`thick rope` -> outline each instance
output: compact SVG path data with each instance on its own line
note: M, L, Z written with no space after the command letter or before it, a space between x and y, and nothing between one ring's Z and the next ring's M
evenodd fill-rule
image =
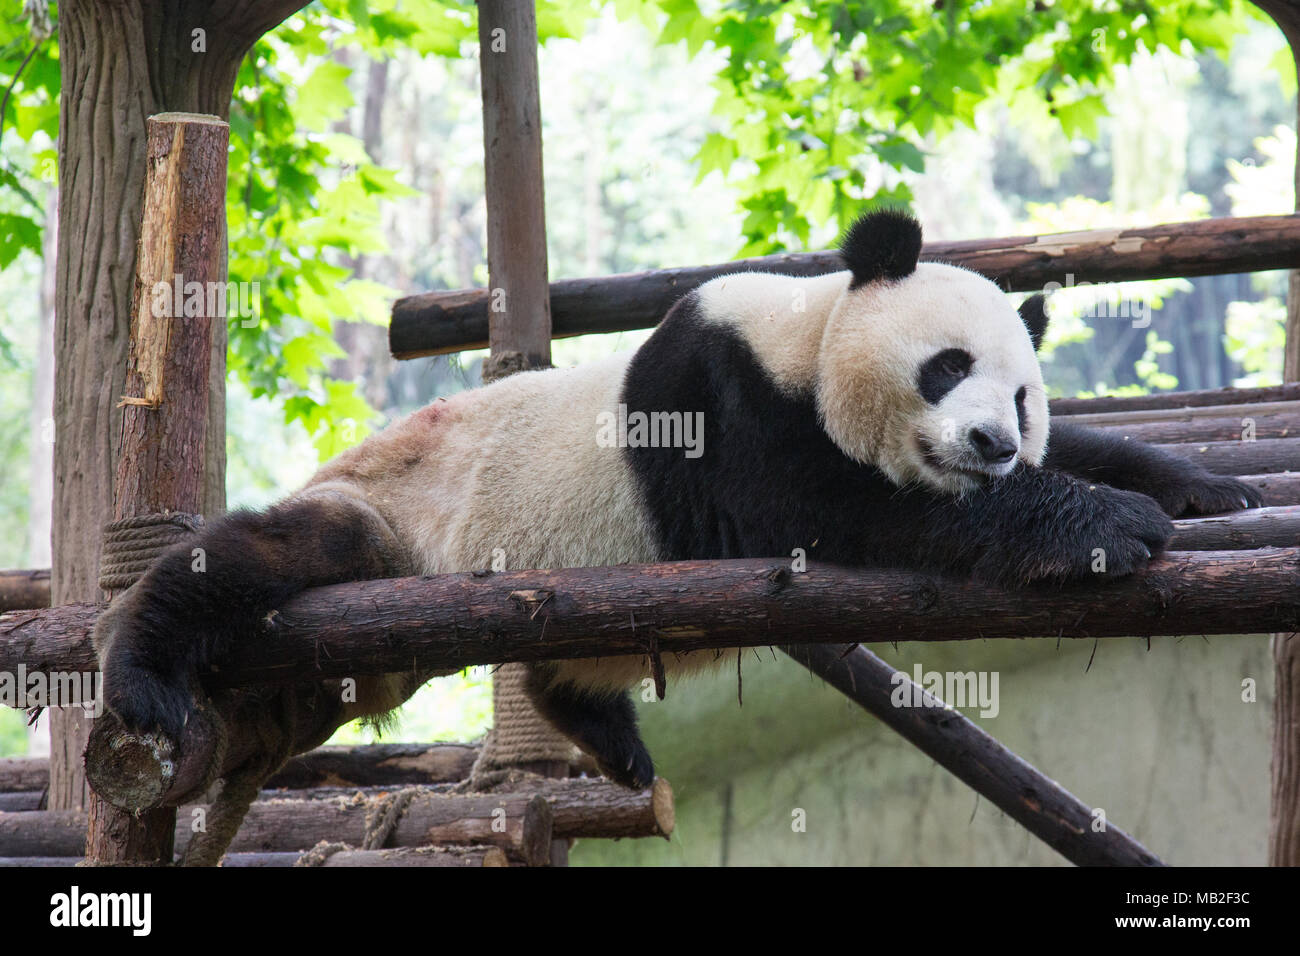
M527 665L518 662L500 666L493 674L494 724L483 745L469 777L474 789L485 789L500 781L504 771L514 767L552 761L571 763L575 754L575 746L538 713L526 691Z
M396 830L412 799L426 790L422 787L412 786L393 792L380 795L367 801L366 828L361 850L377 850L382 849Z
M517 351L501 351L488 356L483 361L480 373L483 384L486 385L519 372L553 367L549 365L534 365L525 353Z
M293 867L321 867L325 865L327 860L336 853L352 849L347 843L321 841L301 855L294 863Z
M138 580L157 558L173 546L189 538L204 526L202 515L173 512L134 516L110 522L104 526L99 581L99 587L106 591L121 591L128 588Z

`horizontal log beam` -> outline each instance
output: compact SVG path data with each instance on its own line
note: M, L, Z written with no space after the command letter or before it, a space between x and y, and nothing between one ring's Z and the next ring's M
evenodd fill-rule
M1261 493L1264 506L1286 506L1300 503L1300 471L1286 473L1246 475L1238 476L1241 480L1254 487Z
M972 582L895 570L811 565L804 573L791 573L782 558L491 573L481 572L347 583L306 591L287 602L261 640L245 642L204 679L216 686L401 672L410 668L455 669L479 664L647 653L652 643L663 653L772 644L968 640L996 637L1095 637L1295 631L1300 620L1300 549L1269 549L1254 551L1172 552L1129 578L1023 590L1014 595ZM95 670L90 636L99 605L68 606L0 615L0 670Z
M396 867L508 867L509 861L507 853L498 847L402 847L390 849L369 851L353 849L340 850L325 857L318 865L325 868ZM304 854L291 852L235 853L227 854L221 863L221 868L277 868L299 866Z
M1071 862L1081 866L1163 866L1158 858L1112 822L1100 833L1093 828L1092 809L1007 748L973 722L921 688L882 659L863 648L844 648L831 645L784 646L783 651L849 697L974 789ZM911 702L914 706L895 706L898 699Z
M0 612L23 609L48 607L50 603L50 569L26 569L0 570Z
M1300 543L1300 504L1283 507L1269 507L1228 514L1178 521L1169 547L1182 551L1247 550L1271 547L1294 547Z
M1212 473L1227 475L1280 473L1290 471L1300 472L1300 438L1276 438L1251 441L1240 440L1161 444L1156 446L1197 463Z
M479 751L475 745L444 743L440 744L374 744L354 746L324 746L291 758L266 784L267 790L280 789L305 790L309 788L387 786L452 783L466 779ZM0 795L22 793L31 795L30 803L48 786L48 759L43 757L0 758Z
M0 812L8 812L31 811L46 809L47 801L46 791L42 790L20 791L0 792Z
M414 795L390 836L387 847L419 846L456 839L511 842L508 834L495 834L491 825L503 815L508 829L514 820L520 827L539 796L550 806L550 832L557 838L634 838L670 836L676 824L672 788L660 778L650 789L635 792L605 781L579 780L548 781L525 793L425 793ZM230 852L300 852L322 841L364 845L371 804L360 795L332 799L272 798L254 802L230 848ZM0 857L78 857L84 852L86 814L81 811L0 812ZM175 846L179 856L190 838L191 806L179 809Z
M1100 429L1125 436L1132 440L1156 444L1182 444L1212 442L1235 442L1300 437L1300 403L1273 403L1256 405L1224 406L1202 409L1164 410L1141 410L1129 413L1105 413L1064 417L1057 420Z
M498 847L414 847L370 851L350 849L336 852L324 857L317 865L328 868L373 867L507 867L509 863L506 853ZM222 868L277 868L298 866L305 854L291 851L285 852L227 854L222 863ZM44 868L75 867L82 863L82 857L48 856L0 857L0 868Z
M1261 271L1300 266L1300 215L1201 220L1150 227L924 244L922 259L950 262L974 269L1012 291L1039 290L1054 282L1064 284L1068 272L1078 282L1106 282ZM836 251L765 256L708 266L676 268L593 278L562 280L550 284L553 335L557 338L599 332L616 332L654 327L678 298L710 279L735 272L764 271L796 276L820 275L846 268ZM488 289L465 289L414 295L396 300L390 324L390 348L394 358L407 359L488 346Z
M1215 389L1187 391L1161 392L1132 396L1109 396L1089 398L1058 398L1050 400L1050 412L1054 416L1166 409L1176 409L1300 400L1300 383L1289 383L1284 385L1243 388L1226 387Z

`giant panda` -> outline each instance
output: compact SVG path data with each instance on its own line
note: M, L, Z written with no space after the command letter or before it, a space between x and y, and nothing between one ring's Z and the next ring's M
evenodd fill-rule
M195 706L196 676L237 642L255 639L258 623L300 589L342 581L482 569L500 549L513 569L790 555L796 547L822 562L893 567L971 578L1005 587L1091 578L1095 548L1106 552L1105 577L1131 573L1160 551L1172 533L1170 516L1231 510L1260 504L1256 490L1152 447L1050 420L1036 351L1048 322L1041 296L1015 308L992 281L955 265L919 261L922 229L906 213L879 210L856 221L840 244L846 270L810 278L746 272L713 279L681 298L639 349L584 366L528 372L428 405L325 464L303 489L265 511L230 513L202 531L206 573L191 572L189 543L164 556L102 616L95 631L107 705L130 729L178 735ZM630 788L650 785L654 773L626 690L649 673L645 658L622 657L529 664L528 690L542 715L593 757L607 777ZM412 672L367 680L352 703L341 703L334 684L317 685L316 718L293 748L313 747L347 719L392 710L432 675ZM718 660L709 650L665 659L670 677Z

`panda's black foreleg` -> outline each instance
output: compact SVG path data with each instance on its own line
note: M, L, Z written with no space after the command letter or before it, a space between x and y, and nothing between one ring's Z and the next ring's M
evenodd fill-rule
M1167 514L1175 517L1191 514L1212 514L1259 506L1263 500L1258 490L1232 477L1211 474L1195 463L1139 441L1125 440L1122 436L1053 419L1044 467L1064 471L1077 477L1144 494L1156 500Z
M897 492L878 502L856 522L842 521L827 533L822 545L834 548L825 558L838 561L846 553L845 536L856 536L858 560L959 575L1006 587L1019 587L1037 581L1054 582L1125 575L1139 569L1163 549L1173 532L1173 524L1152 497L1082 480L1062 472L1043 468L1018 467L1009 475L959 497L916 490Z
M585 688L568 682L557 683L555 665L544 662L535 662L528 665L527 691L535 707L552 725L595 759L601 771L614 782L633 789L644 789L654 782L653 762L639 734L634 707L627 691Z
M97 621L94 637L103 675L105 704L133 731L146 732L158 729L177 739L195 704L193 687L202 669L222 656L235 642L254 637L261 621L290 596L308 587L401 574L404 563L396 539L382 518L365 503L339 492L315 492L274 505L265 512L236 511L213 522L194 539L172 549L157 560L135 585L119 596Z

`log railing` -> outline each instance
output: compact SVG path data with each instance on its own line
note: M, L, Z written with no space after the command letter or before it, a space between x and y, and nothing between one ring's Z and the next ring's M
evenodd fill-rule
M687 651L776 644L976 640L994 637L1086 638L1143 635L1267 633L1300 626L1300 548L1170 552L1134 575L1112 581L1024 589L1009 602L1007 592L966 581L904 571L815 565L797 574L781 559L705 561L572 569L453 574L340 584L304 591L281 607L273 632L246 643L205 680L218 687L242 685L519 661ZM0 614L0 670L94 670L96 665L90 634L101 606L86 604Z
M1064 285L1070 273L1076 282L1107 282L1251 272L1300 266L1300 215L1212 219L1132 229L1108 229L1062 234L926 243L921 258L952 263L977 270L1011 291L1040 290L1055 282ZM841 270L845 267L835 251L766 256L701 267L685 267L599 277L562 280L550 284L551 321L554 337L635 330L655 326L679 297L712 278L735 272L764 271L796 276L812 276ZM488 289L466 289L416 294L397 300L393 307L390 328L390 350L395 358L402 359L487 347L489 336Z

